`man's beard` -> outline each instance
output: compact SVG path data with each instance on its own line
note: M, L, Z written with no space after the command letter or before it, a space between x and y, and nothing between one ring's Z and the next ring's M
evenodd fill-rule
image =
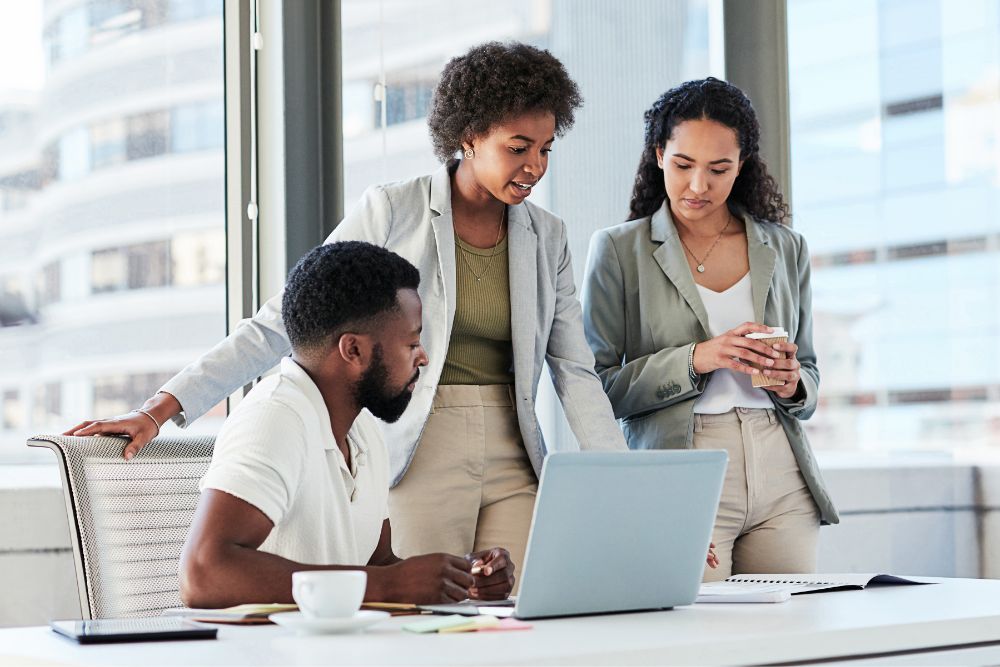
M396 422L405 410L412 397L412 392L407 388L410 383L397 394L391 394L387 385L388 381L388 370L384 364L381 345L376 344L373 349L372 360L368 368L353 388L354 397L359 407L368 409L372 415L388 423ZM415 382L420 375L417 370L410 382Z

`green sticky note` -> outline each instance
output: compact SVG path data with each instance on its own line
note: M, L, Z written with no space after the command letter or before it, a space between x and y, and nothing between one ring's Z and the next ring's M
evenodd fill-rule
M439 616L422 620L404 625L402 630L417 633L432 633L437 632L443 629L469 624L469 617L460 615L450 615L448 616Z

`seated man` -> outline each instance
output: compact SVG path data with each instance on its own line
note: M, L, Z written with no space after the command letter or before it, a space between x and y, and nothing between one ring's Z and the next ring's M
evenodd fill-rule
M201 483L202 494L180 561L181 598L189 607L212 608L252 602L292 602L292 572L304 570L360 569L369 573L365 600L434 603L458 601L470 596L485 599L506 598L513 585L513 567L504 548L464 556L432 554L401 560L392 553L388 503L390 479L388 453L373 416L392 423L407 406L426 355L420 341L422 319L418 270L393 252L358 241L320 246L304 256L290 274L281 304L293 354L281 361L280 371L259 383L230 415L218 436L211 465Z

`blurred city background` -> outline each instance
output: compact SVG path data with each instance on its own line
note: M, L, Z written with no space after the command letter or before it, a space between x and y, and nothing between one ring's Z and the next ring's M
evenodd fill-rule
M127 412L226 333L225 271L223 18L222 0L0 0L0 463L50 460L23 445L29 434L62 430L82 419ZM822 378L820 409L806 427L817 450L858 452L939 451L978 456L1000 452L1000 68L1000 0L851 0L788 0L793 224L806 238L812 251L815 335ZM425 127L428 101L445 61L482 41L516 39L547 48L564 61L586 98L575 127L554 145L549 172L531 198L567 220L578 285L593 231L624 221L642 139L642 113L661 92L685 79L724 75L721 4L718 0L513 0L502 5L482 0L342 0L344 194L349 208L368 184L428 174L437 168ZM571 436L548 386L537 407L551 444ZM222 403L191 428L212 433L225 415ZM385 108L373 93L384 78ZM754 99L759 111L772 101Z

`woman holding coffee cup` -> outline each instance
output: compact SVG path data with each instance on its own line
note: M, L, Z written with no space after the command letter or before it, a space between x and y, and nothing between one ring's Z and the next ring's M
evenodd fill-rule
M809 572L815 568L819 524L839 522L838 515L826 491L800 420L810 417L816 407L819 375L813 350L809 254L804 239L787 226L788 207L759 154L759 125L748 97L732 84L710 78L685 83L664 93L646 113L645 143L631 199L629 222L597 232L592 239L583 292L585 329L606 391L632 449L684 448L728 450L729 464L713 536L720 565L706 574L708 580L746 572Z

